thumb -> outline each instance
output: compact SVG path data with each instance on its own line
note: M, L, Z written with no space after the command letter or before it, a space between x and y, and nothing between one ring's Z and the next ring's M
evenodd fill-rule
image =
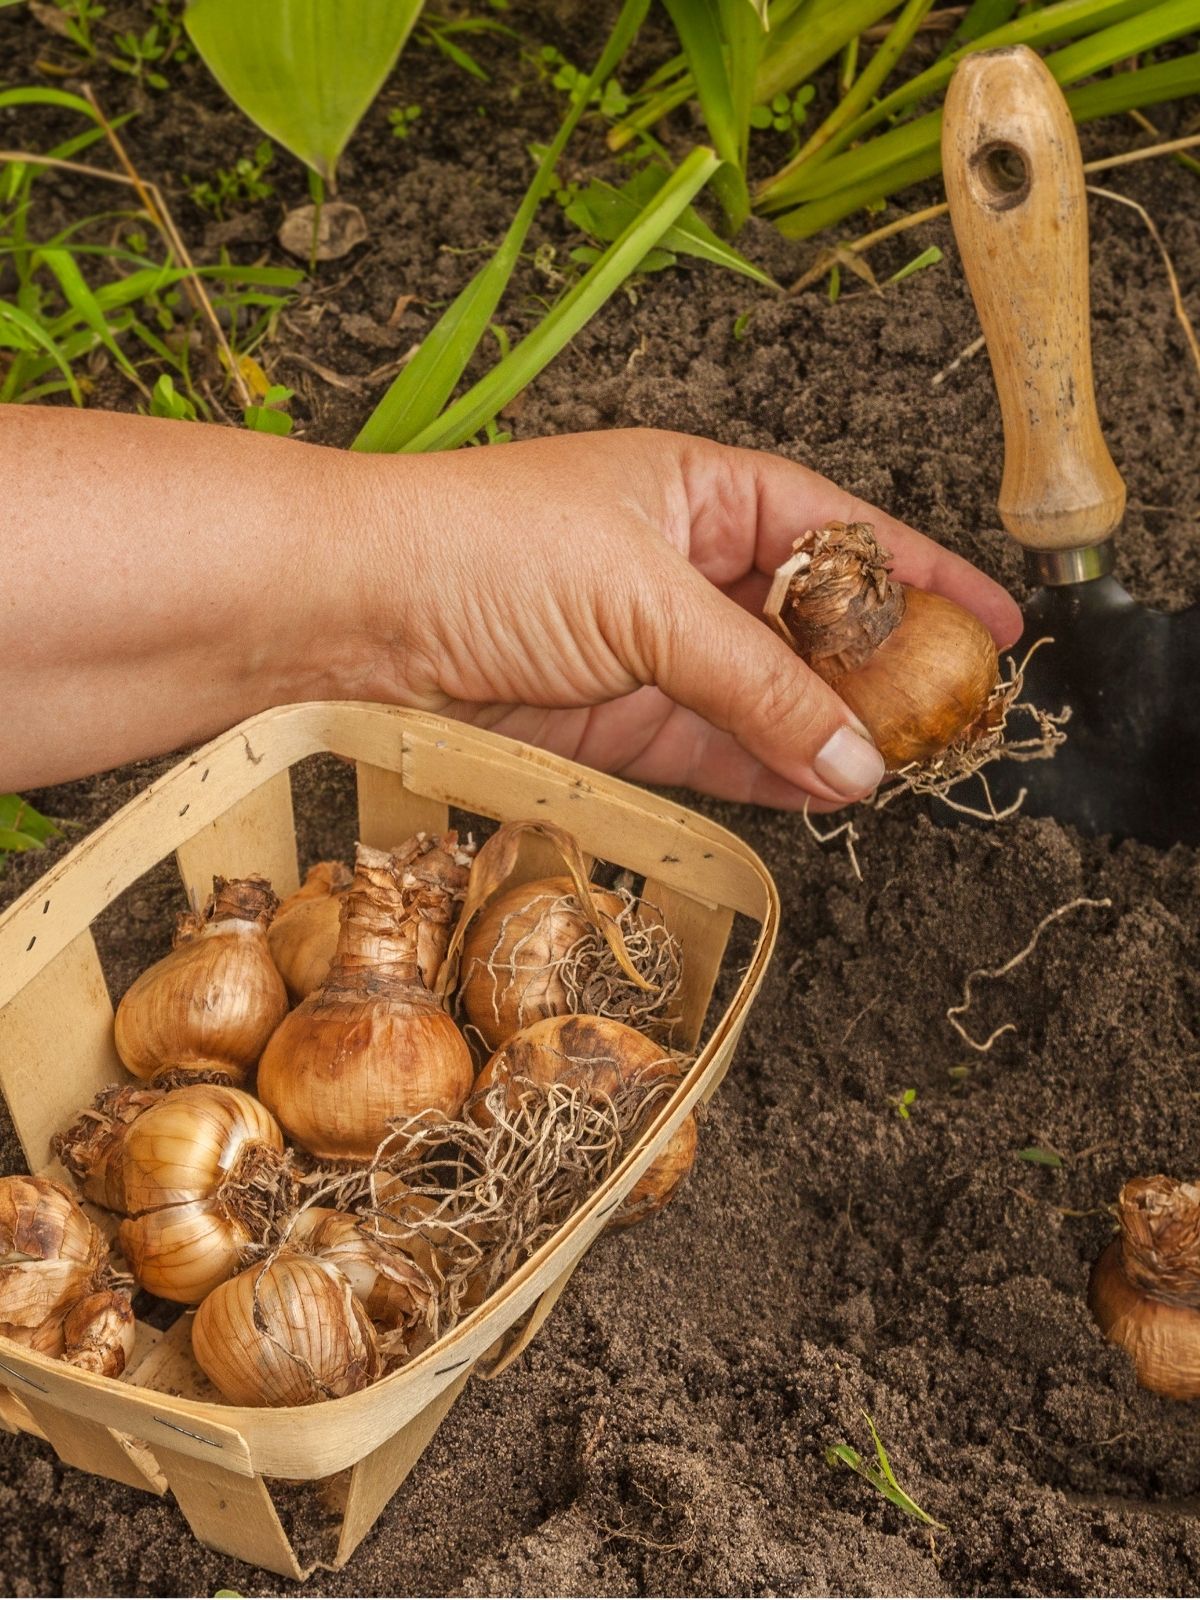
M651 571L643 565L639 607L635 607L633 648L655 685L671 699L732 736L763 765L815 797L839 803L860 799L874 790L885 774L885 762L861 723L828 685L804 664L769 627L719 591L674 550L660 542Z

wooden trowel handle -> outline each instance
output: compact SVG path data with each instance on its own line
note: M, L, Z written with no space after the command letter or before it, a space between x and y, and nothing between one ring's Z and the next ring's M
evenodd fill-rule
M946 98L942 143L945 182L955 235L988 348L1003 416L1005 457L999 509L1005 528L1030 554L1030 567L1042 581L1063 582L1098 575L1111 567L1111 537L1123 515L1126 489L1103 440L1095 404L1089 328L1088 242L1085 185L1076 130L1062 92L1041 59L1025 45L968 55L957 67Z

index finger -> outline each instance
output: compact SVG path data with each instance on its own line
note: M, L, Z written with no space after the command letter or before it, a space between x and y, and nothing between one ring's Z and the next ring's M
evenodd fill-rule
M835 521L871 523L880 542L893 556L895 576L901 581L945 596L977 615L1004 649L1020 636L1023 621L1018 607L1006 590L967 561L872 504L857 497L812 470L778 456L754 450L705 445L707 441L693 440L684 455L685 481L692 513L691 561L711 581L725 588L753 570L769 578L791 553L793 542L804 530Z

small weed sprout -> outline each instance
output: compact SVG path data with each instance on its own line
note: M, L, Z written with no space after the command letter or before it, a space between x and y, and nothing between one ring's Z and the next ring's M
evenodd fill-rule
M871 1416L864 1409L862 1413L869 1427L876 1454L877 1466L865 1463L859 1453L850 1445L843 1443L827 1448L826 1461L829 1466L843 1465L862 1478L887 1500L911 1517L934 1529L945 1531L945 1526L927 1513L902 1489L893 1472L886 1452Z
M388 114L388 121L394 137L400 139L407 139L413 130L413 124L421 116L422 110L420 104L411 104L394 108Z
M918 1092L916 1088L911 1087L905 1089L899 1098L893 1103L897 1116L903 1120L909 1120L912 1106L916 1103Z
M270 140L263 139L256 147L252 156L239 158L231 169L218 168L212 179L186 179L187 194L193 203L222 220L226 218L228 210L256 203L271 197L274 192L273 185L263 176L274 161L274 150Z
M538 51L537 62L541 76L549 79L553 87L577 100L583 95L589 80L588 75L570 63L557 48L547 45ZM629 100L615 77L609 77L602 86L594 86L587 95L586 104L600 113L603 118L612 121L624 115L629 108Z
M8 854L43 848L47 842L62 831L54 822L43 816L26 801L16 794L2 794L0 798L0 872Z

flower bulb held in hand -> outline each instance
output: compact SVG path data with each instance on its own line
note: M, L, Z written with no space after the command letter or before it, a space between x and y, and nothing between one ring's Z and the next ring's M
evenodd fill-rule
M792 558L777 570L763 613L787 642L840 697L866 728L890 771L934 760L954 744L990 730L987 711L998 684L998 656L990 633L972 613L944 597L895 582L889 575L888 558L867 523L833 523L820 530L809 530L796 541Z

